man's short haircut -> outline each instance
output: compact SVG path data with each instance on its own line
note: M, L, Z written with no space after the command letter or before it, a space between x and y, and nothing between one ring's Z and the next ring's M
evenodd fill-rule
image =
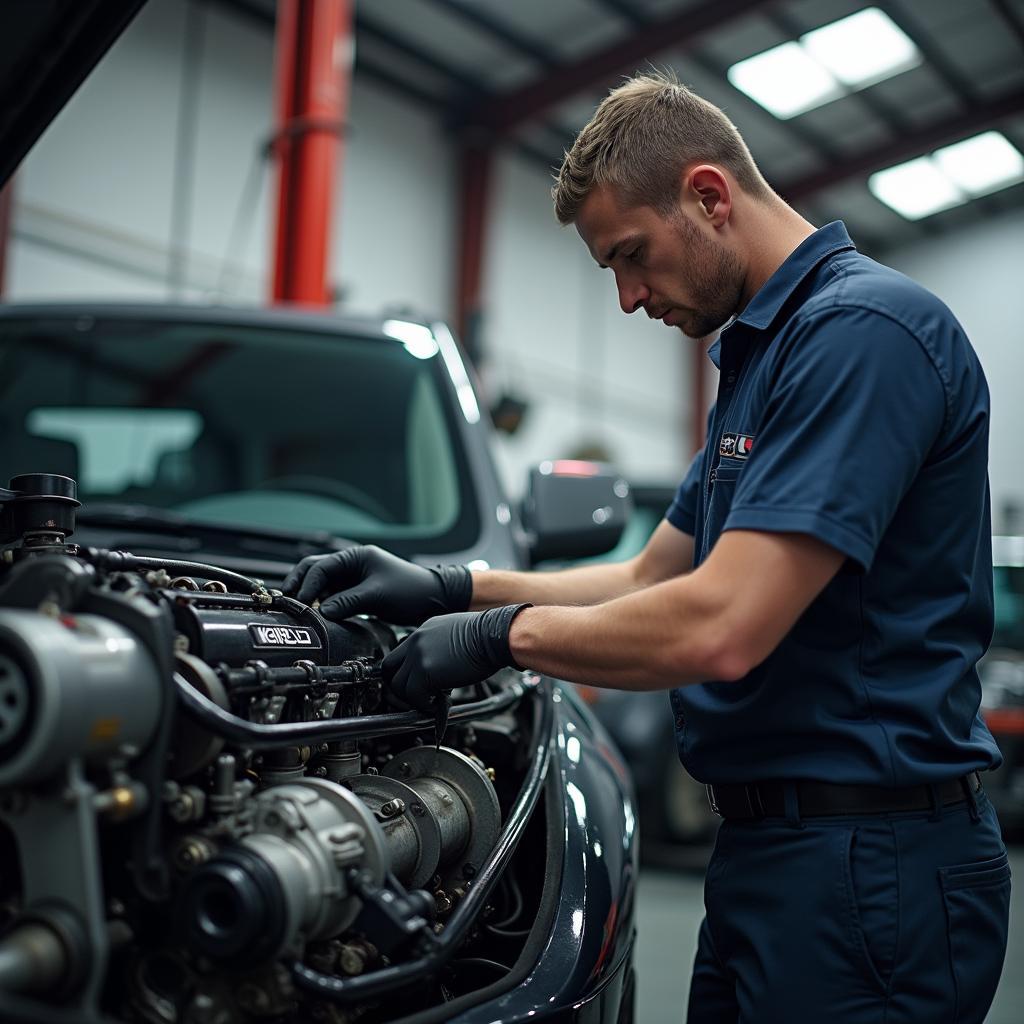
M670 73L652 72L637 75L609 93L566 153L552 192L556 215L561 224L572 224L589 192L597 185L611 184L628 205L646 205L668 214L678 201L681 170L690 163L705 162L727 168L744 191L757 198L768 200L772 193L735 126L720 109L683 86Z

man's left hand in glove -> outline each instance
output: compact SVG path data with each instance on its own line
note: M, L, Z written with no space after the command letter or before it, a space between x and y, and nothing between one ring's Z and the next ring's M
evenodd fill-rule
M509 635L514 617L530 604L518 604L489 609L484 611L449 614L431 618L411 634L383 660L382 675L392 695L411 707L426 713L432 711L432 699L455 688L480 682L505 666L517 667L510 650Z

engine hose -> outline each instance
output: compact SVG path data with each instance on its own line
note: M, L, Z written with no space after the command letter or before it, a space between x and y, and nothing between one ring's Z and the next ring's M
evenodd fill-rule
M106 571L138 571L163 570L174 575L197 575L205 579L218 581L236 589L241 588L241 593L266 592L262 582L225 569L201 563L171 559L135 555L128 552L87 548L81 550L81 557Z
M435 727L435 717L414 711L361 716L356 718L332 719L310 722L279 723L270 725L252 723L224 710L193 687L180 674L174 673L174 680L180 704L186 715L228 741L252 749L263 749L408 733ZM481 700L453 706L448 721L453 724L492 715L517 703L526 695L537 690L538 682L518 680L493 696Z
M290 969L297 987L320 998L337 1003L348 1003L382 995L394 988L409 984L437 971L452 957L481 912L492 890L506 868L536 807L550 764L553 709L549 685L534 687L534 751L524 784L493 850L439 937L435 939L431 952L406 964L394 965L357 977L342 979L316 971L301 962L292 962Z
M381 679L379 663L355 662L333 666L316 666L309 662L309 668L298 666L277 667L219 668L216 674L234 695L249 687L254 693L269 686L287 686L291 684L311 684L327 686L350 683L376 681Z

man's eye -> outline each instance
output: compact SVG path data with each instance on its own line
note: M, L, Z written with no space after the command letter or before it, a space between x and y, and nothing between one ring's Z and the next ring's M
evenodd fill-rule
M632 251L627 255L627 259L631 262L640 262L642 257L642 246Z

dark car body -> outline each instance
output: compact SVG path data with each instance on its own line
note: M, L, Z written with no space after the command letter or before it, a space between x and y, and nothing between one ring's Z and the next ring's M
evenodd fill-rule
M0 364L6 368L0 443L0 473L61 472L80 477L82 507L75 539L79 544L216 564L278 584L298 557L340 549L353 540L331 529L337 513L351 526L376 522L346 500L385 502L390 492L359 496L344 479L331 491L332 453L346 451L369 474L358 450L384 432L380 422L402 420L402 410L373 400L379 379L365 373L379 355L392 361L392 378L406 365L433 388L443 407L433 410L451 433L447 460L454 517L438 526L383 522L354 539L379 542L414 560L525 568L530 564L530 534L503 493L491 458L489 429L454 341L443 325L405 323L434 345L411 356L383 321L290 311L87 304L0 306ZM571 686L552 680L551 758L544 793L547 847L532 854L546 886L534 924L510 973L492 986L493 996L449 1019L465 1022L547 1020L614 1022L631 1019L635 883L638 849L632 783L612 741ZM145 437L146 417L189 414L201 418L190 442L151 451L131 475L112 481L98 461L104 435L90 435L97 413L115 414L115 431ZM311 447L285 446L291 462L274 461L274 472L299 485L281 506L256 485L265 473L268 442L285 440L284 429L308 429L333 400L338 404L338 434L321 434ZM333 372L304 373L299 352L338 363ZM346 434L341 405L362 401L368 391L366 410L350 409L362 435ZM202 439L212 432L229 445L229 460L214 461ZM363 375L345 375L344 351L365 356ZM323 506L325 519L300 528L295 517L311 516ZM428 452L418 434L404 441ZM296 493L306 486L328 495ZM370 474L355 484L376 485Z

